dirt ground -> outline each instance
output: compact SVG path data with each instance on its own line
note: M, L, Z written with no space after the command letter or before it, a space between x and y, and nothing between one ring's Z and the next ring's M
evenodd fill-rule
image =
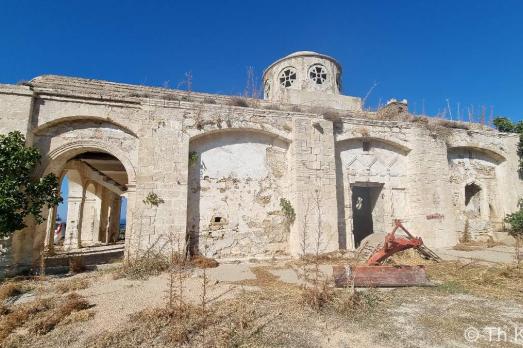
M121 265L113 264L96 271L66 276L50 276L40 280L19 280L1 284L0 299L4 301L0 314L0 341L4 347L170 347L174 346L223 347L503 347L523 347L523 270L508 265L486 265L471 261L460 262L446 261L438 264L406 256L396 258L399 263L425 263L434 287L382 289L360 289L355 298L350 289L334 289L321 283L320 306L310 306L311 286L307 292L300 286L303 267L299 262L281 261L254 263L222 264L216 268L189 270L184 278L174 278L172 284L168 272L142 279L130 279L120 275ZM27 311L22 324L6 328L19 309L46 299L50 304ZM81 307L64 312L61 305L69 300L72 292L89 302L89 308ZM170 283L178 290L183 279L183 305L178 305L178 297L168 311ZM331 264L344 261L327 259L319 266L329 285ZM34 329L44 321L58 322L49 330Z

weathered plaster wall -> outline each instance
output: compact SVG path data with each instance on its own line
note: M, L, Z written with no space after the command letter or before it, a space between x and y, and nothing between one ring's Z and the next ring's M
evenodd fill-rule
M195 139L191 142L190 151L198 159L189 167L188 216L188 230L192 237L196 248L210 256L219 257L271 256L288 253L288 243L289 227L282 214L279 202L281 198L288 198L288 144L283 141L269 135L250 131L223 131Z

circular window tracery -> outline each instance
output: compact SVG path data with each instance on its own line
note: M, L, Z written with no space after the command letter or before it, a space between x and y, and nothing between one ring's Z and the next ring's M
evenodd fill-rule
M317 64L319 65L313 65L309 70L309 76L312 81L319 85L323 84L326 81L327 77L327 72L324 66Z
M292 67L286 67L280 74L279 80L281 85L284 87L289 87L293 85L296 80L296 69Z

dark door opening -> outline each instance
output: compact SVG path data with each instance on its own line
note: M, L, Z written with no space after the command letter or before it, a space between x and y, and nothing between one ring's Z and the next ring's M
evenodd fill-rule
M372 213L378 197L381 190L381 186L377 187L372 187L352 186L352 204L353 230L355 247L359 247L362 240L367 236L374 233L373 220Z

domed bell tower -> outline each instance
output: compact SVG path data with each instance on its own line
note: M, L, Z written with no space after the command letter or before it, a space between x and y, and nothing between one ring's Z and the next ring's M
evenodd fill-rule
M361 100L358 98L341 96L341 77L342 69L340 65L334 58L311 51L301 51L289 55L273 63L263 73L264 93L264 99L280 103L313 106L323 106L341 109L361 109Z

